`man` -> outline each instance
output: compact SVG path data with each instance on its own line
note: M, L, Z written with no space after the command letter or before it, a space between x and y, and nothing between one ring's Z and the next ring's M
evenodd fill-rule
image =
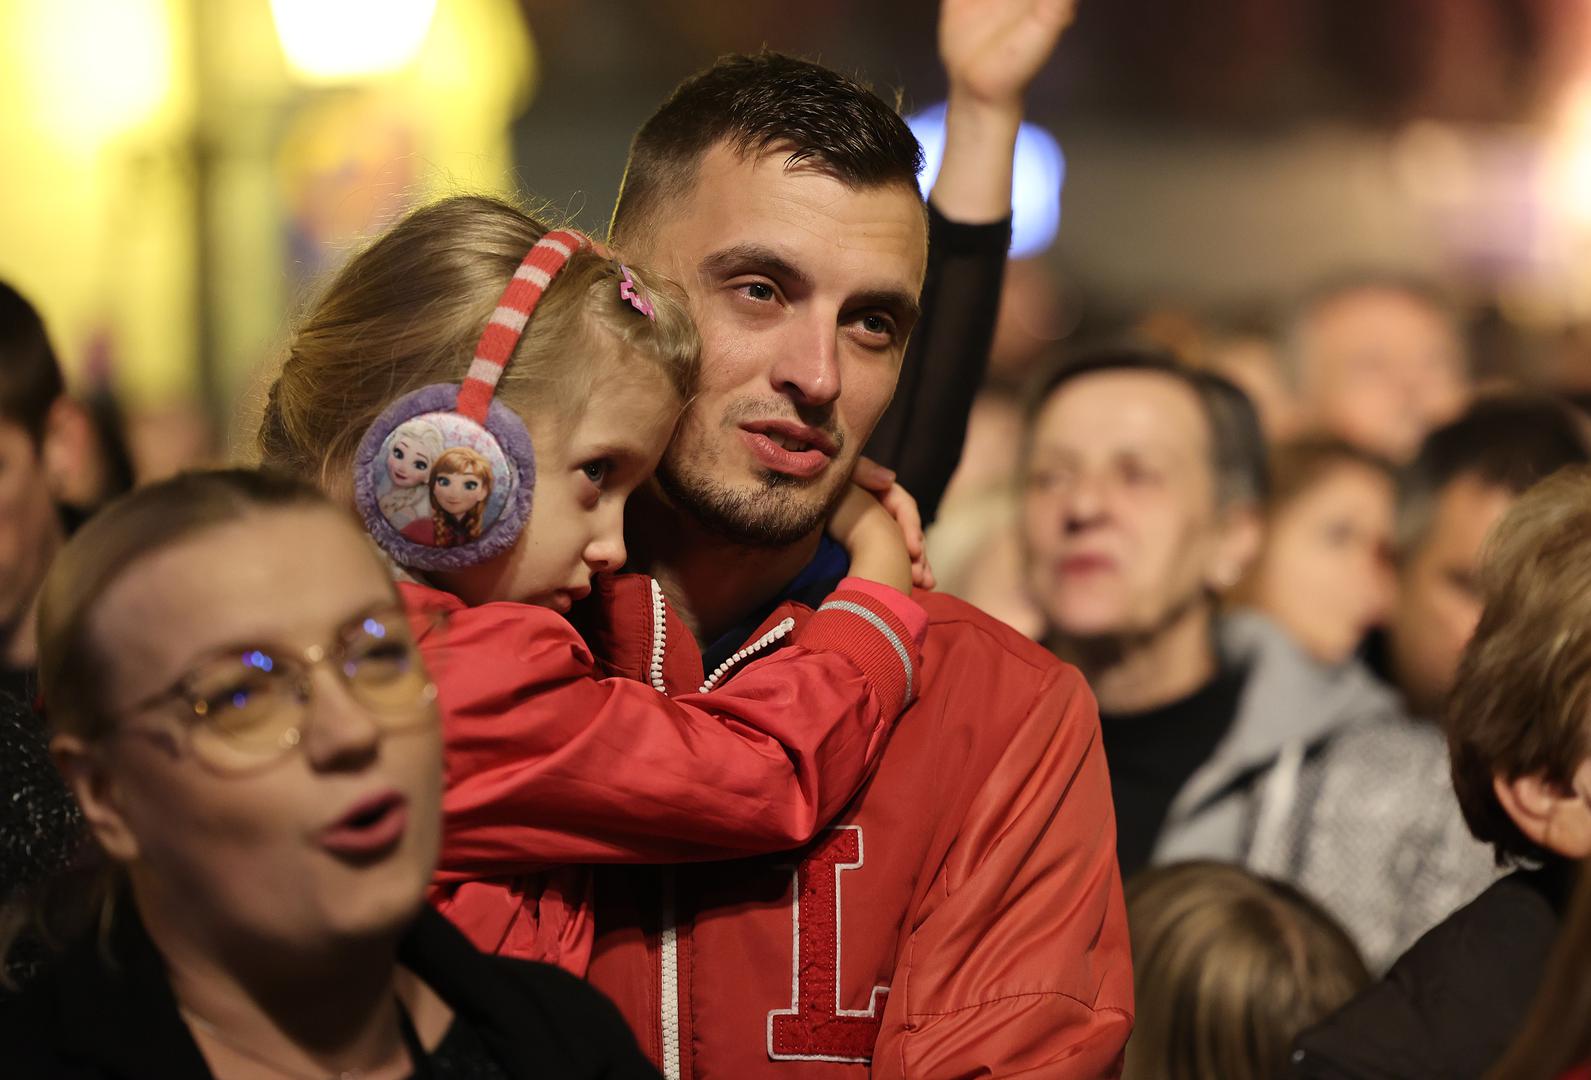
M61 371L39 315L24 297L0 281L0 691L30 703L36 691L34 673L37 656L35 617L39 586L66 534L57 502L89 459L82 411L66 397Z
M1591 619L1591 475L1582 468L1561 472L1521 495L1498 524L1476 584L1485 609L1463 656L1444 721L1452 764L1452 783L1474 836L1494 849L1499 863L1532 863L1502 879L1430 932L1399 960L1389 975L1297 1041L1293 1064L1297 1077L1479 1077L1487 1074L1527 1013L1564 914L1578 864L1591 856L1591 760L1586 702L1591 690L1591 641L1584 631Z
M1386 635L1373 643L1371 663L1400 690L1411 715L1435 719L1452 684L1461 654L1482 611L1475 584L1483 540L1520 492L1562 467L1591 461L1584 421L1555 399L1510 394L1479 401L1460 418L1431 433L1400 483L1396 544L1398 592Z
M1411 459L1428 431L1456 416L1469 394L1468 364L1455 319L1433 290L1410 279L1365 276L1344 279L1319 290L1302 305L1290 329L1285 356L1290 366L1299 422L1305 427L1329 433L1400 465Z
M676 870L616 871L599 880L593 981L615 999L667 1077L960 1076L972 1074L1092 1077L1115 1072L1130 1025L1130 974L1106 779L1090 697L1077 674L965 604L925 593L930 620L918 703L896 731L873 778L833 826L808 848L783 857ZM716 684L779 643L844 569L820 527L891 396L924 274L926 213L914 183L919 150L898 116L871 94L818 66L769 55L730 58L685 83L638 134L614 222L615 244L685 284L704 338L704 382L661 469L655 499L632 520L633 566L652 572L609 581L599 610L586 612L589 640L613 671L649 679L665 692ZM948 4L943 39L974 57L952 61L952 125L993 121L1008 163L1021 93L1065 24L1065 4ZM661 634L650 616L660 593L681 609L693 635Z
M1467 838L1446 787L1445 751L1438 733L1415 725L1400 713L1395 697L1359 664L1328 666L1316 661L1260 615L1218 615L1218 597L1240 577L1260 542L1259 508L1267 488L1264 442L1255 412L1239 390L1217 375L1186 369L1161 353L1117 348L1082 357L1053 373L1035 397L1025 462L1024 527L1030 591L1048 619L1050 648L1079 664L1098 696L1119 829L1119 857L1124 876L1150 864L1200 857L1236 861L1314 892L1351 932L1373 968L1383 967L1418 935L1482 885L1464 867Z

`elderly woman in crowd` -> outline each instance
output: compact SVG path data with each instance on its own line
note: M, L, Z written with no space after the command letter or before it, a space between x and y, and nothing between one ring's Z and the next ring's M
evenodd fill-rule
M592 1077L653 1076L614 1010L586 985L551 968L482 956L422 901L440 845L441 743L433 694L386 570L354 522L308 488L256 472L187 474L107 507L68 544L46 580L41 610L41 681L53 732L52 749L106 863L105 888L86 909L76 943L0 1017L7 1075L50 1077Z

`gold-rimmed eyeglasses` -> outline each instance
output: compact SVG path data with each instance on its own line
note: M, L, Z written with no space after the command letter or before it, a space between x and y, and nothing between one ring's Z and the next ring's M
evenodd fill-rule
M356 616L341 627L332 643L298 650L264 644L230 647L200 661L172 685L133 707L137 715L180 701L190 710L182 726L181 746L199 761L220 771L245 771L271 763L291 752L303 739L312 692L312 675L317 668L329 666L353 701L364 708L384 732L433 723L436 688L427 675L407 619L400 609L380 609ZM170 731L127 725L117 731L170 740Z

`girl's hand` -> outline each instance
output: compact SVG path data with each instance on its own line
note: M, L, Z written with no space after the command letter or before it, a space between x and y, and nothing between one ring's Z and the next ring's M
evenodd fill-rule
M872 493L895 521L903 537L907 552L911 559L913 584L918 588L933 589L937 585L926 552L925 535L916 499L896 483L896 473L865 457L861 457L853 474L853 484Z
M909 595L913 582L912 562L900 529L890 514L873 494L853 483L831 516L828 525L829 534L846 549L851 559L850 574L889 586Z

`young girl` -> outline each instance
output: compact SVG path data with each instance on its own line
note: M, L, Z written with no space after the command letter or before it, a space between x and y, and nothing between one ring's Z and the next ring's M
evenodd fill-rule
M414 520L402 530L403 535L427 545L445 548L479 538L485 509L492 492L492 474L489 459L468 447L454 447L441 454L431 472L429 491L430 518Z
M413 213L346 266L304 320L269 399L259 438L265 463L313 478L342 499L370 478L354 476L356 463L381 443L383 425L421 401L480 405L482 371L496 378L494 402L522 420L534 462L512 435L474 449L500 451L479 545L493 543L533 471L528 520L516 540L480 561L456 560L365 516L397 562L400 590L439 692L446 747L443 853L432 899L482 948L585 971L592 943L588 873L564 864L731 858L801 846L851 799L916 684L925 615L907 596L913 574L898 526L870 496L853 491L829 526L852 556L852 574L785 646L758 664L729 666L697 694L670 698L642 682L603 678L584 642L562 615L592 590L593 575L622 567L624 500L654 471L697 377L698 342L681 296L499 202L456 197ZM653 668L691 635L652 583ZM446 430L462 421L444 408L428 414L452 444L470 441Z

